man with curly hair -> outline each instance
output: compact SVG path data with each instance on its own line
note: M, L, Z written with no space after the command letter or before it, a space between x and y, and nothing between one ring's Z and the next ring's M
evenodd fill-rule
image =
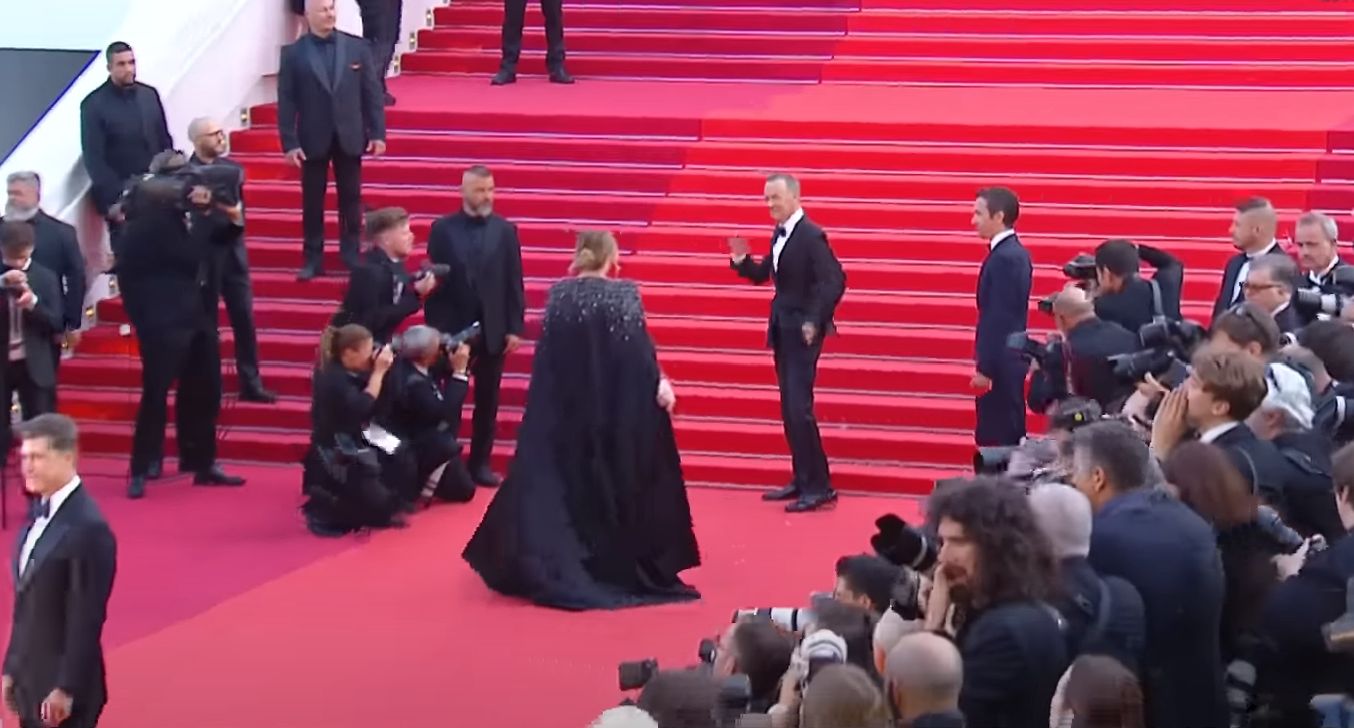
M1061 618L1048 602L1056 590L1056 560L1022 490L1005 479L979 478L954 486L932 497L928 516L937 527L941 544L934 583L926 609L927 629L941 630L948 620L962 657L964 675L959 707L970 725L991 728L1041 728L1048 723L1048 706L1068 662Z

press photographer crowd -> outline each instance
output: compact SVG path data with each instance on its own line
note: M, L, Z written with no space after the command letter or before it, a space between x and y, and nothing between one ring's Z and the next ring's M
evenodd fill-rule
M1354 705L1354 542L1354 432L1347 421L1354 370L1354 276L1338 254L1336 224L1322 213L1307 213L1295 222L1296 262L1276 241L1278 217L1268 201L1253 198L1237 206L1231 234L1238 252L1227 264L1210 327L1180 318L1183 265L1166 252L1120 239L1107 241L1066 265L1067 287L1037 304L1054 333L1008 332L1006 349L1028 376L1027 409L1047 416L1048 432L1013 445L978 448L974 477L942 480L927 501L925 523L913 526L890 514L880 518L868 553L839 559L832 593L813 594L803 607L739 610L717 637L701 642L696 666L662 669L652 660L620 665L621 690L639 690L637 699L603 713L594 728L765 726L815 728L1100 726L1170 728L1349 725ZM1008 190L980 192L981 214L996 209L998 237L1011 237L1019 204Z

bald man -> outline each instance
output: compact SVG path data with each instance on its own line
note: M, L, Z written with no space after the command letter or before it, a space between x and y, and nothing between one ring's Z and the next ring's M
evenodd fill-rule
M1226 264L1223 280L1215 303L1212 316L1214 320L1233 306L1243 300L1243 285L1247 278L1252 260L1267 255L1287 255L1276 239L1277 215L1269 200L1255 196L1237 204L1230 230L1233 246L1239 251Z
M965 722L958 705L963 679L963 665L959 651L950 640L930 632L916 632L902 637L888 655L885 667L885 675L888 697L896 709L900 726L912 728L964 728Z
M1117 324L1100 319L1096 315L1093 304L1082 289L1069 286L1057 295L1053 302L1054 323L1066 342L1067 381L1072 395L1095 400L1107 411L1117 410L1118 405L1133 392L1133 383L1120 380L1115 375L1109 357L1136 352L1140 347L1139 336Z

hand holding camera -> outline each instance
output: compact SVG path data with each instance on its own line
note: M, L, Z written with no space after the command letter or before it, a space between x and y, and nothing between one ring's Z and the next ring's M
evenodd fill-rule
M191 188L188 197L189 202L193 205L202 208L210 206L212 199L212 192L208 187L201 185L196 185Z
M450 354L450 363L454 374L462 376L466 375L471 354L471 350L469 345L465 343L460 343Z
M395 353L391 346L382 346L374 353L374 371L382 374L388 371L393 364L395 357Z

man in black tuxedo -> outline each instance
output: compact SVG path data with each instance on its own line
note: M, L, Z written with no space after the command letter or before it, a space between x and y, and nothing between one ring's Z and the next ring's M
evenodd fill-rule
M1306 212L1299 219L1294 232L1298 258L1303 274L1298 283L1298 288L1319 291L1326 294L1340 293L1334 281L1337 269L1344 268L1348 265L1338 254L1338 226L1333 218L1318 212ZM1320 318L1316 312L1310 313L1301 312L1304 326Z
M99 213L107 220L114 256L118 255L121 247L120 229L124 219L123 212L116 206L129 179L146 172L153 156L173 146L161 100L155 88L136 81L136 61L131 46L121 41L110 44L105 53L109 75L108 81L87 95L81 104L81 134L82 160L91 180L91 197Z
M12 573L15 583L13 621L3 666L3 698L7 706L20 717L20 727L94 728L107 701L107 689L101 637L116 571L116 539L76 471L78 434L75 422L61 414L45 414L19 425L25 490L35 498L33 513L20 533Z
M426 313L427 322L444 333L455 333L478 321L482 327L482 335L472 343L471 373L475 381L471 447L466 463L474 480L480 485L493 486L499 482L490 463L495 438L500 385L506 356L519 349L524 334L525 300L520 244L516 226L493 212L494 182L491 172L481 165L466 169L462 179L463 209L439 219L432 226L428 246L429 260L449 266L448 285L439 288L429 297Z
M409 225L409 214L401 208L385 208L371 212L367 218L367 235L373 246L359 265L353 268L343 302L331 322L332 327L341 327L348 324L360 324L370 331L375 342L380 345L388 343L401 323L423 306L423 301L438 285L438 278L426 273L415 277L406 269L405 260L414 248L414 237Z
M1027 367L1020 357L1007 346L1010 335L1027 329L1029 300L1032 278L1032 265L1028 251L1022 246L1014 228L1019 215L1019 204L1015 193L1003 186L981 189L976 197L971 223L990 250L980 269L977 291L978 322L975 333L975 370L970 384L979 394L976 401L977 421L975 440L979 447L1017 445L1026 435L1023 389Z
M361 160L364 152L379 156L386 150L386 129L382 87L369 45L361 38L336 30L335 0L306 0L306 19L311 32L282 49L278 77L278 123L282 146L289 162L302 170L304 261L297 279L309 280L323 273L324 207L329 168L333 167L338 199L341 257L349 268L356 266L362 225L361 196Z
M1302 318L1291 304L1299 275L1297 264L1288 255L1270 255L1261 257L1251 262L1243 286L1243 296L1247 302L1254 304L1273 318L1281 334L1295 335L1304 325Z
M386 75L393 59L400 35L403 7L403 0L357 0L362 20L363 38L370 42L376 72L381 82L384 106L389 106L395 104L395 98L389 93L386 81Z
M731 266L741 276L757 284L774 279L775 289L768 325L768 345L773 351L779 389L783 424L792 459L794 477L789 485L763 495L767 501L790 500L785 509L790 512L810 511L835 502L837 495L831 484L830 474L814 411L814 381L824 338L835 331L833 313L845 290L845 274L829 244L825 232L805 215L800 202L800 183L789 174L774 174L766 179L765 198L776 226L767 255L759 261L751 257L748 242L738 237L730 240Z
M1180 320L1180 303L1184 272L1182 263L1169 253L1146 245L1137 245L1126 239L1111 239L1101 244L1095 251L1097 282L1094 304L1097 316L1103 320L1113 322L1135 333L1159 316L1175 320ZM1140 276L1140 260L1145 260L1156 269L1151 279L1145 279Z
M40 207L41 180L36 172L21 171L10 174L7 180L7 200L3 220L30 222L34 226L36 241L32 256L35 262L57 275L62 292L63 334L52 341L57 353L55 362L59 364L59 355L63 345L72 349L79 345L83 317L84 300L87 285L85 263L74 227L47 214Z
M1275 237L1277 228L1277 215L1271 203L1265 198L1253 197L1238 203L1230 230L1233 244L1239 252L1229 259L1225 267L1223 279L1213 310L1211 318L1215 319L1244 299L1243 287L1252 261L1260 257L1270 255L1287 255Z
M220 409L221 379L216 299L209 286L205 231L198 225L191 232L186 222L214 203L207 187L193 187L187 200L176 198L181 189L172 185L158 186L152 178L130 189L122 204L126 212L123 258L118 270L124 306L137 336L142 367L142 389L133 439L127 497L135 499L144 497L146 481L161 476L168 392L177 379L176 428L180 472L193 472L195 486L239 486L245 480L225 474L216 462L216 424ZM179 152L166 152L153 159L151 171L169 171L187 162Z
M232 193L237 203L225 209L215 206L195 217L193 223L207 240L208 284L212 300L223 299L234 336L236 367L241 400L260 403L273 403L277 396L265 388L261 379L257 339L252 309L253 301L245 240L245 205L242 185ZM220 165L238 170L241 183L245 180L243 166L224 156L227 136L217 121L203 116L191 122L188 133L196 149L190 161L197 165Z
M18 392L23 418L28 419L55 410L56 368L57 351L51 344L61 333L63 324L61 290L56 275L31 259L36 234L30 223L4 222L0 227L0 254L3 258L0 279L5 292L0 298L0 320L6 322L7 355L2 388L5 403L12 401L13 393Z
M505 14L502 29L502 59L500 69L491 81L492 85L499 86L515 83L517 77L516 70L521 50L527 0L504 0ZM565 54L562 0L539 0L544 20L547 43L546 63L550 82L561 84L573 84L575 79L564 68Z

